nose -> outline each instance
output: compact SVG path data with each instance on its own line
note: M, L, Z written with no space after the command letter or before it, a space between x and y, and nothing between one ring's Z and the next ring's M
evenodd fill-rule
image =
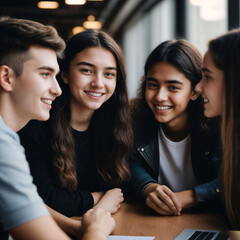
M201 79L199 83L196 85L194 90L196 91L194 92L201 93L203 92L203 79Z
M55 79L57 78L54 78L52 84L50 91L51 93L52 94L56 97L60 96L62 93L62 91L59 85L57 80Z
M162 102L168 100L168 91L164 88L159 88L159 89L156 94L155 97L156 100L160 102Z
M94 75L92 80L91 82L91 86L95 88L100 88L104 87L103 77L101 73L97 73L99 74Z

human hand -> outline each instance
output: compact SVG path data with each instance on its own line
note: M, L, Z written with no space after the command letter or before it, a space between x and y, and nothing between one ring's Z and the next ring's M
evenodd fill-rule
M152 183L154 184L151 184L145 188L143 194L146 199L145 204L146 202L146 205L154 210L158 213L164 215L180 215L180 213L182 209L178 199L175 194L175 193L170 190L167 186L158 184L156 183Z
M95 204L94 208L101 208L111 213L112 214L116 212L120 207L120 204L124 201L123 194L120 188L115 188L106 192L96 205Z
M184 190L186 191L176 192L175 194L182 209L188 208L198 205L198 203L194 190Z
M107 237L113 230L115 226L115 222L110 213L100 208L96 208L98 209L91 209L86 212L83 216L82 221L82 227L84 232L83 239L84 240L89 240L96 239L100 240L104 239L105 240Z

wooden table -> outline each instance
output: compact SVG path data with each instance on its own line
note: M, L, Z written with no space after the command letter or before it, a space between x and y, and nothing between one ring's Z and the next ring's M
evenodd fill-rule
M221 230L226 232L227 228L223 216L217 213L196 213L188 211L181 214L181 216L161 216L154 213L151 209L147 207L143 204L132 203L128 203L124 202L121 207L113 216L116 222L116 227L112 235L146 236L155 236L155 240L173 240L183 229L188 228L208 229L215 230Z

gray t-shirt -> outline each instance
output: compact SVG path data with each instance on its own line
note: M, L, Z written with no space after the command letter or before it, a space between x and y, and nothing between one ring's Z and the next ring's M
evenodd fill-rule
M4 124L3 120L0 115L0 224L3 230L8 230L12 228L21 224L45 215L49 215L49 214L42 200L39 196L36 188L32 181L32 177L30 173L29 166L26 160L24 149L21 145L18 135Z

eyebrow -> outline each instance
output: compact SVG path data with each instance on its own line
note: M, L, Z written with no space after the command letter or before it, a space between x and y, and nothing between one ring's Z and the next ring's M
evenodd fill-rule
M39 67L38 70L47 70L53 73L55 72L59 73L59 68L56 72L56 69L53 68L48 66L41 66L43 67Z
M180 81L176 80L166 80L165 83L170 84L177 84L182 85L184 84ZM146 81L150 81L159 82L154 78L150 77L146 79Z
M79 62L78 61L77 66L84 65L86 65L90 67L97 67L95 65L88 62ZM107 67L106 69L110 70L114 70L117 71L117 68L115 67Z
M203 72L207 72L212 73L208 68L205 67L201 69Z

